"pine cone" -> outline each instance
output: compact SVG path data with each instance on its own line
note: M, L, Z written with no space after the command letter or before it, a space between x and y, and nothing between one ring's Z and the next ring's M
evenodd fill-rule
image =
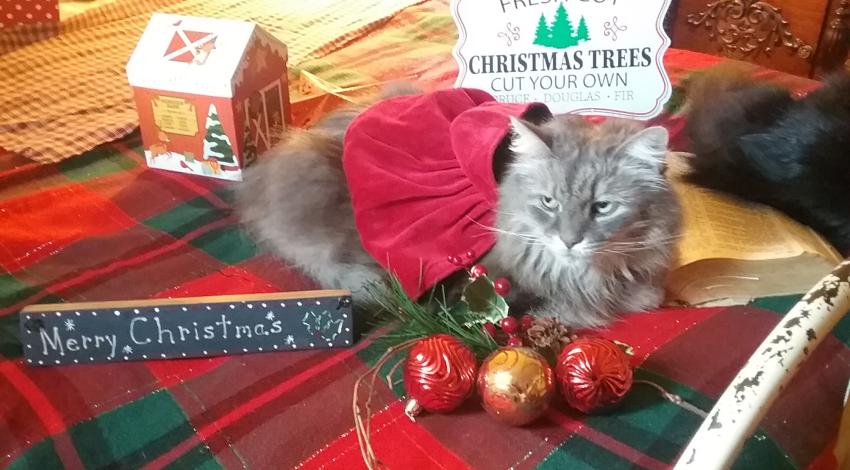
M550 349L554 354L558 354L565 345L570 343L577 337L571 328L565 325L555 318L549 317L535 317L530 327L526 330L525 334L528 345L536 348L545 349Z

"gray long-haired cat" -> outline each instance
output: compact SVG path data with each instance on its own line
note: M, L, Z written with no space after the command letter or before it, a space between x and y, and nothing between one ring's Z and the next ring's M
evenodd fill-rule
M663 299L663 282L670 268L680 224L679 206L662 173L669 138L666 130L615 118L594 125L579 117L560 115L540 125L514 119L511 149L498 176L500 197L496 222L497 243L482 261L494 276L507 276L513 284L512 298L533 299L533 314L558 317L572 326L600 326L620 313L641 311L657 307ZM360 245L341 161L345 130L357 113L357 109L347 109L332 114L308 131L292 130L253 167L249 167L237 195L242 222L260 243L316 280L323 288L347 288L356 293L364 283L384 280L385 273Z

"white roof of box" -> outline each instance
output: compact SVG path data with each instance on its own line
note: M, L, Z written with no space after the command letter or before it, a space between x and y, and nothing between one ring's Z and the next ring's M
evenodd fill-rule
M236 20L207 18L155 13L152 17L137 44L127 64L128 82L133 86L176 92L231 98L242 75L242 63L253 38L270 47L283 58L287 58L286 46L254 23Z

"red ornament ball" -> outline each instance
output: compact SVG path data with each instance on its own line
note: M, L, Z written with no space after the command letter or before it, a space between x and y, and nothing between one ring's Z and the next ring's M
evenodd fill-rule
M495 338L497 331L496 327L493 323L489 322L485 322L482 327L485 332L486 333L491 337Z
M503 297L509 294L511 289L511 285L508 279L501 277L503 278L497 278L494 282L494 289L497 294Z
M412 347L406 361L404 373L404 382L408 395L421 408L430 412L449 412L456 408L474 392L477 375L477 366L474 354L464 343L455 337L447 334L437 334L421 340Z
M488 275L487 274L487 270L485 266L481 264L477 264L473 266L472 266L470 270L470 273L471 277L476 278L484 276Z
M614 342L599 338L583 338L566 345L558 357L555 372L561 393L570 406L584 413L591 413L611 407L619 403L631 388L633 377L629 359L623 350Z
M500 327L505 333L509 335L513 335L517 333L519 325L517 319L511 316L506 316L500 320Z

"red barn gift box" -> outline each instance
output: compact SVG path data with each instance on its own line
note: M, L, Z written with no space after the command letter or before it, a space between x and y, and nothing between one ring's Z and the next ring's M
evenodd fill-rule
M133 88L148 167L231 180L241 180L241 170L261 153L271 146L283 127L290 122L289 96L286 71L287 47L252 22L183 16L157 13L152 16L127 65L128 81Z

